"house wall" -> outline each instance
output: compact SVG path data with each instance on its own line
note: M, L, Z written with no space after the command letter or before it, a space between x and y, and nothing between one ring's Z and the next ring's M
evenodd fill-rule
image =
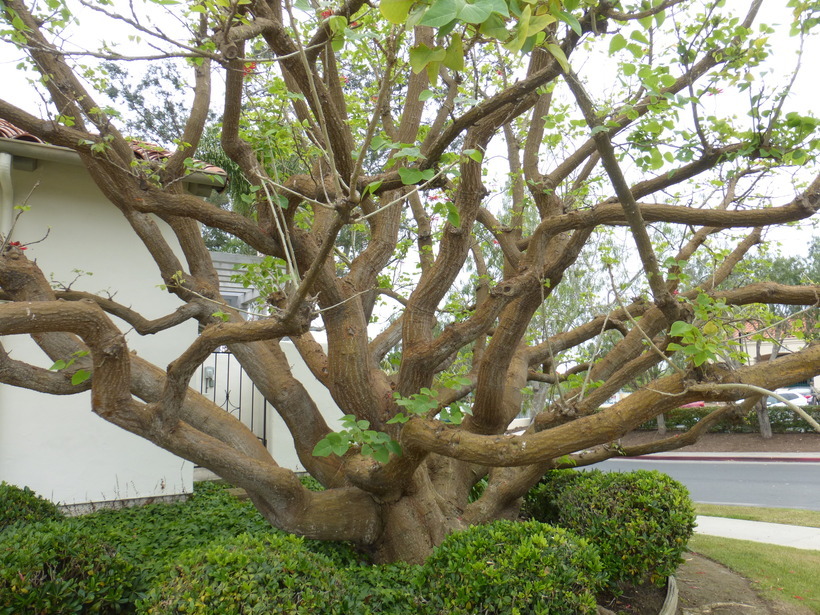
M774 345L771 341L757 341L746 339L743 343L743 349L749 357L749 362L752 364L756 363L757 356L761 357L763 361L768 360L773 351ZM781 356L802 350L808 343L795 337L785 337L781 342L778 349L778 356ZM814 383L815 387L820 388L820 374L809 380ZM820 372L820 366L818 366L818 372Z
M90 393L58 397L0 384L0 480L30 488L53 501L65 504L188 494L192 489L193 465L105 421L91 412ZM47 277L78 290L113 294L116 301L133 307L150 319L172 312L180 302L157 286L160 281L157 267L120 212L104 198L80 166L40 160L33 171L11 170L15 204L21 204L29 193L30 210L20 217L12 238L29 245L25 256L36 260ZM196 334L196 323L191 322L172 330L143 338L132 331L125 335L130 348L146 359L164 367ZM48 368L52 363L27 336L5 336L1 342L12 357ZM124 332L130 327L115 319Z

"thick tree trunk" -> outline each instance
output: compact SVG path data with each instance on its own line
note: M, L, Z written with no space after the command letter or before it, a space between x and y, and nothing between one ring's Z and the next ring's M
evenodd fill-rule
M460 509L434 489L425 468L419 468L411 480L411 486L406 495L395 502L383 505L382 514L384 530L379 538L369 549L373 560L378 563L401 561L413 563L422 563L432 551L448 534L464 528L466 524L460 519Z

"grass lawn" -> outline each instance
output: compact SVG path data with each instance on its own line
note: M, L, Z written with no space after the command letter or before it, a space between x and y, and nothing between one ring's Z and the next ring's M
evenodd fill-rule
M820 511L815 511L794 509L751 507L723 505L701 504L697 503L695 507L696 513L700 515L712 516L792 525L796 525L820 528Z
M765 595L796 604L802 604L820 615L820 581L817 576L820 569L820 551L812 551L732 539L695 534L689 542L689 549L717 561L752 580L759 591Z

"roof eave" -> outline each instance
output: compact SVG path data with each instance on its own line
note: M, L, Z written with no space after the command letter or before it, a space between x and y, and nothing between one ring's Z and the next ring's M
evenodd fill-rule
M0 137L0 152L6 152L16 157L48 161L77 166L82 166L82 162L79 156L75 151L65 147ZM226 181L225 177L218 174L195 171L183 178L183 182L191 185L191 192L199 196L207 196L208 188L219 190L224 189Z

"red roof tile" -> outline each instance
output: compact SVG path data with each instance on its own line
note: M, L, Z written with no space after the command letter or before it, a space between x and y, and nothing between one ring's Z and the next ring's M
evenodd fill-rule
M129 144L138 159L158 162L171 156L172 152L158 145L147 143L132 139L128 139ZM23 141L38 143L45 143L44 141L33 135L17 127L6 120L0 118L0 137ZM220 167L201 161L197 161L197 171L208 174L212 174L227 178L227 173ZM223 189L215 186L218 191Z
M24 141L40 143L44 143L41 139L27 132L20 129L4 119L0 118L0 137Z

